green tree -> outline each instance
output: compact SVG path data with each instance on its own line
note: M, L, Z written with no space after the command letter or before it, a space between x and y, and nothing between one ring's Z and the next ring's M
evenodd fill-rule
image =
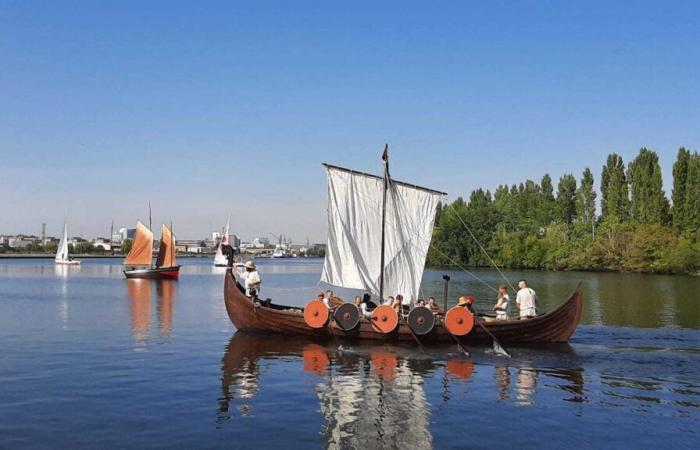
M628 166L628 178L631 189L631 218L639 223L648 224L667 224L669 220L669 202L665 195L662 184L662 176L657 153L643 147L636 158Z
M56 243L52 242L47 242L44 247L45 252L50 253L56 253L58 247Z
M571 174L566 174L561 177L559 181L556 200L557 210L557 219L562 222L567 224L571 224L576 216L576 178Z
M124 254L128 254L130 251L132 247L133 242L132 239L124 239L121 244L121 252Z
M75 250L75 253L82 254L91 253L94 249L91 243L89 242L79 242L74 245Z
M606 165L603 166L601 177L601 189L602 197L601 202L602 218L619 222L626 221L629 217L629 194L627 181L625 173L625 166L620 155L614 153L608 155Z
M547 225L553 221L556 214L556 205L552 180L549 174L545 174L542 178L540 185L541 200L540 201L538 207L537 221L539 226L543 226Z
M594 180L592 172L589 168L585 168L577 194L576 203L576 212L578 220L593 225L595 222L595 202L597 194L594 189Z
M700 229L700 155L696 152L689 158L685 196L684 230L687 235L696 240L700 241L699 237Z
M685 224L685 215L686 189L689 161L691 156L689 151L681 147L678 152L676 161L673 166L672 215L672 220L673 224L677 229L681 229Z

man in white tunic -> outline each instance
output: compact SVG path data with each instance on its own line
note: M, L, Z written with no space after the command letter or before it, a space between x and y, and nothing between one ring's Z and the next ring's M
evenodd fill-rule
M528 287L525 280L520 280L519 285L518 283L519 290L517 294L516 301L520 311L520 319L532 318L536 316L536 308L537 296L534 290Z
M244 284L246 291L246 295L250 296L254 294L257 296L260 294L261 278L259 274L253 261L247 261L244 265L241 271L241 267L236 272L238 276L244 280Z

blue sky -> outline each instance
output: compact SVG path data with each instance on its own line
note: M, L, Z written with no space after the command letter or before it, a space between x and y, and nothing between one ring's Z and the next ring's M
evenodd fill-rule
M490 188L550 173L553 178L591 166L598 182L606 154L616 151L628 162L643 145L658 151L663 165L666 191L670 195L671 169L679 145L700 149L700 7L694 2L164 2L62 2L0 1L0 233L38 232L43 221L57 235L67 213L73 234L106 235L112 218L119 227L147 217L147 201L152 201L155 222L172 220L179 238L201 238L232 214L232 231L248 238L273 232L290 234L297 242L325 240L325 179L321 161L379 173L382 146L389 142L393 176L447 191L453 199L478 187Z

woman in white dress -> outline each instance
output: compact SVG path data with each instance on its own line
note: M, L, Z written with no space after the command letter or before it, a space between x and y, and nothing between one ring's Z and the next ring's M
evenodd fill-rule
M493 309L496 313L496 320L508 320L510 309L510 301L508 293L508 288L505 284L499 285L498 294L498 300L496 304Z

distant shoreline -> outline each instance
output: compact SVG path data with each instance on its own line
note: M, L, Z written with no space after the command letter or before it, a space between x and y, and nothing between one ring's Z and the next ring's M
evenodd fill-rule
M0 260L5 259L55 259L55 254L25 253L5 253L0 255ZM75 259L106 259L123 258L127 255L115 254L117 255L101 254L71 254L70 256ZM177 254L177 259L213 259L215 255L213 254ZM271 256L262 256L246 253L240 255L247 258L249 257L263 259L273 259ZM285 259L317 259L320 257L312 256L304 256L306 257L284 258Z
M0 259L55 259L55 254L33 254L11 253L7 253L3 254L0 254ZM71 254L70 256L75 259L98 259L123 258L126 256L119 254L115 255L89 254ZM202 255L182 255L178 254L177 258L189 259L194 258L212 258L215 256L210 254Z

